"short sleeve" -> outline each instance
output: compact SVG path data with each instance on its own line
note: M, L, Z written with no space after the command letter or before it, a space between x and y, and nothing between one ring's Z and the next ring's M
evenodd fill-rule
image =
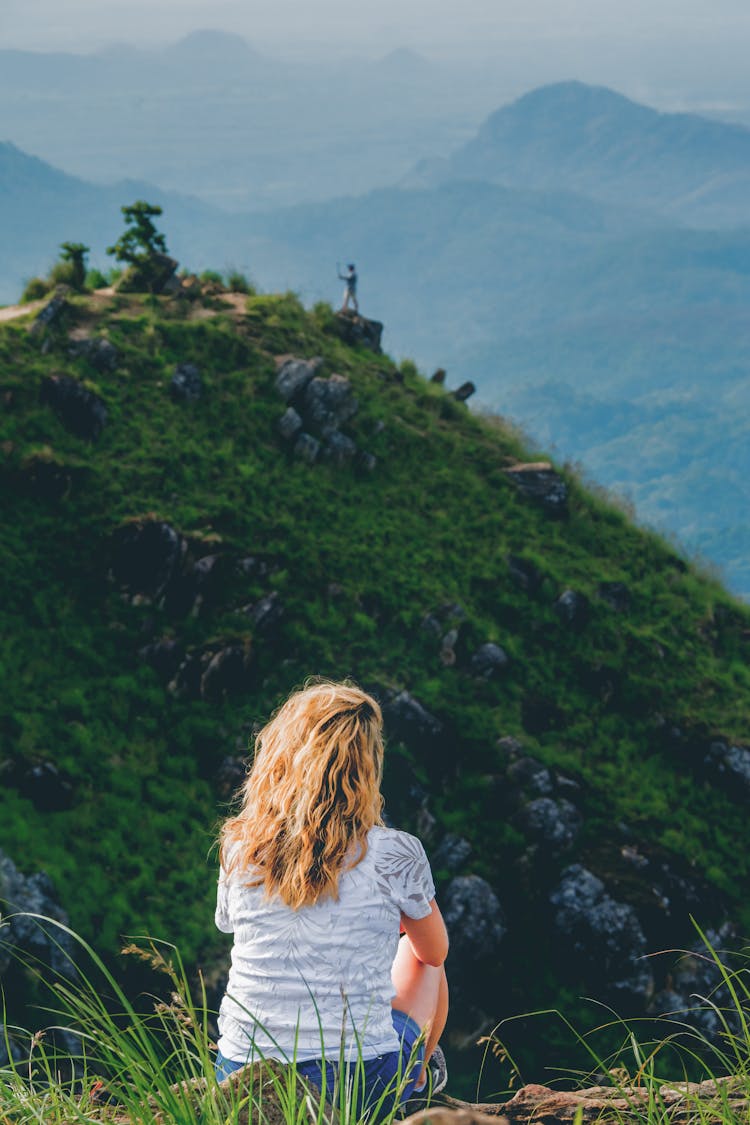
M435 895L435 889L429 862L421 842L415 837L405 832L390 830L380 844L376 867L379 885L388 898L406 915L415 920L427 917L431 911L431 902Z
M232 933L234 928L229 915L229 885L223 867L220 871L217 893L217 904L215 914L215 923L217 928L224 933Z

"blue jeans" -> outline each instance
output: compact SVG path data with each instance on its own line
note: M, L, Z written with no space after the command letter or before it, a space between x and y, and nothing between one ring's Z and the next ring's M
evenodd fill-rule
M377 1112L377 1120L383 1119L411 1096L424 1061L424 1041L415 1050L414 1045L422 1034L418 1024L408 1015L397 1009L392 1009L392 1022L400 1041L400 1049L369 1059L362 1060L361 1066L354 1062L347 1065L347 1080L358 1088L353 1096L358 1117L382 1100ZM321 1059L295 1063L297 1074L321 1090L323 1089L323 1064ZM215 1064L216 1076L219 1081L246 1065L246 1060L228 1060L219 1051ZM339 1064L325 1061L325 1093L328 1101L332 1102Z

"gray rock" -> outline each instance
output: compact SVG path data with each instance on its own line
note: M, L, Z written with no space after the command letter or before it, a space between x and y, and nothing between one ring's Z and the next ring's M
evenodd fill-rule
M244 612L248 615L257 632L269 631L277 625L283 616L284 612L284 606L278 591L272 591L250 606L244 608Z
M472 655L470 659L470 664L473 672L481 678L488 679L507 667L510 661L508 655L502 647L492 642L487 642L479 647Z
M446 376L446 372L443 368L438 368L431 377L430 381L435 384L442 386L445 384Z
M57 322L69 306L63 294L57 292L51 299L40 311L31 325L30 331L32 335L39 335L48 327Z
M93 337L75 332L70 337L68 352L73 357L83 357L99 372L111 372L115 370L119 361L119 353L116 347L105 337Z
M548 846L557 852L569 849L575 840L581 828L582 818L577 808L566 798L553 799L548 796L540 796L529 802L521 811L521 822L529 837L534 841Z
M645 958L647 951L646 939L634 907L611 898L600 879L580 864L573 864L563 871L559 885L549 898L554 910L554 925L586 968L590 978L601 980L611 995L619 999L642 1003L653 994L654 982L649 962Z
M555 470L545 463L535 464L520 464L504 472L523 495L538 502L552 514L562 515L567 509L568 491L566 483Z
M629 589L625 583L619 582L602 582L598 588L598 595L604 601L615 611L623 613L629 611L631 604L631 594Z
M360 451L357 457L357 465L365 472L369 473L373 472L377 464L377 459L375 455L370 452L364 451Z
M352 346L363 346L377 354L381 354L381 341L383 329L383 324L349 312L338 312L335 317L333 324L336 334L346 343Z
M73 938L55 924L68 925L68 918L49 878L43 871L25 877L8 856L0 851L0 902L2 906L2 925L0 929L0 975L10 969L14 974L18 973L21 962L31 958L38 963L35 967L49 966L52 976L72 980L76 975L74 964L76 948ZM39 915L51 922L39 921L29 915Z
M299 433L297 438L294 444L293 451L295 457L309 464L313 464L317 460L321 447L321 443L309 433L303 431Z
M176 274L179 262L165 253L158 252L150 255L147 259L130 267L122 276L116 285L117 291L159 294L177 293L181 286Z
M561 622L574 628L580 628L584 626L589 617L589 602L584 594L567 588L557 599L554 604L554 608Z
M699 939L673 966L668 978L671 984L655 995L648 1009L650 1015L668 1019L697 1028L703 1037L723 1048L726 1043L727 1030L734 1035L743 1037L742 1018L747 1019L747 998L742 996L740 1005L745 1013L738 1011L725 979L739 968L737 956L730 951L736 940L733 926L726 921L719 929L708 928L706 932L706 944Z
M186 541L170 524L158 520L140 520L124 525L116 530L112 538L112 574L116 582L128 591L157 598L163 594L168 584L178 572L187 549Z
M191 363L182 363L177 366L170 383L170 395L174 401L197 401L201 397L203 390L203 383L198 366Z
M219 586L220 555L209 555L201 558L194 563L188 563L183 570L170 581L165 593L165 607L172 616L185 616L191 612L195 613L206 602L210 602L217 593Z
M454 628L448 631L441 639L440 658L442 664L447 667L455 666L456 658L455 646L458 640L459 630Z
M553 792L553 780L549 769L536 759L530 756L524 756L510 762L507 771L507 777L510 783L527 793L545 797Z
M286 441L291 441L299 432L302 428L302 419L297 411L294 407L289 406L279 420L278 425L278 430L282 438Z
M39 811L52 812L68 809L72 806L74 798L74 788L68 776L61 772L55 764L47 760L30 766L22 771L17 783L19 793L30 800Z
M444 837L431 857L432 868L443 868L453 873L460 869L472 853L472 845L465 839L449 833Z
M323 458L336 466L343 466L351 463L357 453L356 443L346 435L336 431L330 433L323 448Z
M708 768L708 776L720 782L723 787L732 791L740 798L746 798L750 793L750 748L731 744L721 741L715 741L710 744L704 763Z
M470 381L466 381L458 388L453 393L453 397L460 402L464 402L476 392L476 386Z
M304 391L300 409L306 428L324 438L329 438L342 425L354 417L358 409L358 402L353 393L350 381L344 376L333 374L327 380L318 376L309 381Z
M40 391L40 401L50 406L66 429L75 436L88 440L94 441L99 438L107 420L107 412L103 400L77 380L67 375L51 375L43 381Z
M212 654L205 664L200 681L200 694L203 699L215 701L231 695L235 695L247 689L249 685L249 677L251 666L251 656L248 646L239 644L229 644Z
M286 402L290 403L303 393L307 385L315 376L323 363L323 359L319 357L314 357L308 360L294 357L289 357L281 362L276 375L275 386L277 391Z
M444 733L443 724L407 691L402 691L383 706L383 716L390 737L417 748L428 749L434 741L441 738Z
M477 875L453 877L445 891L443 901L443 915L450 936L451 952L451 963L468 969L477 958L495 956L507 931L504 914L496 895L489 884Z
M519 556L509 555L508 560L508 567L510 576L516 585L529 593L533 593L540 587L542 580L542 575L536 566L530 561Z

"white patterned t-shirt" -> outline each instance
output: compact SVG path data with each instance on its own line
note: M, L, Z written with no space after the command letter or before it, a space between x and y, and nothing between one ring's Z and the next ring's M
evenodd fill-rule
M263 886L247 887L245 873L220 874L215 924L223 932L235 934L229 978L219 1017L219 1049L227 1059L244 1061L253 1051L265 1058L308 1060L320 1058L339 1060L343 1034L347 1051L368 1059L400 1047L391 1020L391 967L398 947L401 912L414 920L429 916L435 892L430 867L423 846L415 836L378 825L368 833L368 850L363 860L340 875L338 901L327 899L294 911L277 896L266 898Z

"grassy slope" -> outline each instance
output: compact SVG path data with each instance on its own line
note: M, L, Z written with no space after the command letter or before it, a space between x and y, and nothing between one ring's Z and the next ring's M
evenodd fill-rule
M105 950L115 950L120 934L149 932L177 942L188 960L210 961L223 946L212 932L214 871L207 857L219 811L213 775L246 724L265 717L282 695L312 672L407 688L458 731L456 761L416 759L404 748L391 748L391 807L404 827L413 827L409 800L394 784L406 772L426 789L439 823L474 842L472 869L488 877L507 903L506 873L524 845L517 831L497 818L489 778L503 769L495 743L499 735L520 734L529 750L584 782L584 855L619 821L687 859L731 898L747 930L750 914L739 893L750 867L744 811L715 788L698 784L678 755L663 750L663 721L746 740L750 677L745 662L749 616L717 584L682 566L668 544L634 527L622 513L571 480L570 518L557 522L518 495L502 469L523 451L508 426L473 416L406 367L403 383L384 377L393 363L341 345L326 329L330 311L305 312L294 297L250 297L245 317L222 313L189 322L138 303L76 304L75 319L105 329L122 354L116 373L100 376L57 343L46 356L18 322L0 329L0 442L5 458L2 503L2 757L10 762L52 760L75 780L75 803L71 810L42 815L10 785L3 788L0 844L26 871L42 866L53 876L75 926ZM233 577L214 611L183 620L168 619L160 608L129 604L107 579L109 535L122 521L148 512L168 520L186 535L232 555L262 555L277 567L266 583ZM379 460L374 474L290 461L275 433L283 405L273 389L275 353L325 356L325 369L350 376L361 404L349 431ZM212 704L171 697L137 652L149 639L166 633L193 645L218 637L249 638L255 653L255 682L248 696ZM419 623L430 609L456 600L467 610L464 644L498 640L512 656L511 670L489 684L442 665ZM110 420L98 445L71 437L38 398L40 379L54 369L87 378L106 400ZM78 472L71 493L57 505L33 499L13 485L26 456L46 448ZM274 587L287 608L277 637L251 639L247 619L236 610ZM195 405L172 404L167 387L176 361L198 362L207 382L204 398ZM522 733L521 700L531 692L557 705L564 716L557 729L534 738ZM591 596L592 619L580 635L559 623L552 601L567 586ZM532 598L512 584L505 559L509 551L529 558L544 572L543 588ZM626 581L634 597L631 612L617 615L595 595L599 581ZM600 668L612 669L620 686L608 701L594 688Z

